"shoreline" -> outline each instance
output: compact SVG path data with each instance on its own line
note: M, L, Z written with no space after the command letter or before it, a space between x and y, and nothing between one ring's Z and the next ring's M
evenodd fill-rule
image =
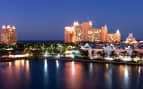
M15 58L7 59L9 58L5 59L7 58L3 59L0 59L0 62L12 62L16 60L23 60L21 59L28 60L46 60L44 59L49 60L55 60L68 61L82 62L87 63L94 63L107 64L111 64L124 65L130 65L143 66L143 63L138 63L124 62L111 61L99 59L92 60L86 59L79 59L65 58L47 58L41 57L43 58Z

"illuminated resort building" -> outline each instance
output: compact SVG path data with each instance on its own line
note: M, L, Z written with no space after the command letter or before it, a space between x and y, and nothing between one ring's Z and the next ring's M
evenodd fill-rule
M16 44L16 27L14 26L11 27L10 25L6 26L3 25L2 27L1 38L1 43L8 44Z
M74 22L73 26L71 26L65 27L65 42L69 43L82 42L88 42L86 41L95 42L120 42L120 39L121 37L119 29L115 32L117 33L109 34L108 33L107 25L104 26L98 29L96 28L92 28L92 24L93 25L91 21L82 23L83 24L79 24L76 20L76 22Z
M125 43L131 44L135 44L138 43L134 37L133 38L133 33L129 33L129 35L126 39Z

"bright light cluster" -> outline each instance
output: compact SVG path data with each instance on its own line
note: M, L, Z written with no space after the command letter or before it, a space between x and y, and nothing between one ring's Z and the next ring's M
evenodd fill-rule
M74 27L65 27L66 30L72 32L74 29Z
M8 26L2 25L2 29L16 29L16 27L14 26L6 25Z

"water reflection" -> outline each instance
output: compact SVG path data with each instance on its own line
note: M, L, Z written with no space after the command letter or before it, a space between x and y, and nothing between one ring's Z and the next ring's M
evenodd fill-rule
M112 89L112 79L113 81L112 76L112 68L110 68L109 71L109 85L110 87L108 88Z
M58 61L54 61L42 60L42 64L41 62L34 61L29 62L29 60L17 60L13 62L0 63L0 89L32 89L31 87L35 87L33 89L36 89L35 84L38 84L38 89L44 88L47 89L55 89L59 88L64 89L142 89L143 85L142 86L143 79L142 81L143 77L142 75L143 67L141 66L121 65L104 64L92 63L82 63L73 61L69 62L65 62L57 60Z
M128 89L128 85L129 81L128 78L129 80L129 74L128 70L129 70L127 66L125 66L124 69L124 84L126 89Z
M44 71L46 74L44 75L46 75L48 70L48 66L47 59L45 59L44 62Z
M29 71L30 67L29 69L30 63L29 65L29 60L26 60L26 71L29 72L30 70Z
M5 71L1 73L0 71L0 73L1 76L3 76L3 79L0 85L2 85L4 89L8 89L9 88L14 89L18 89L18 88L20 89L20 85L22 82L26 84L24 85L28 84L28 83L30 79L29 61L27 60L17 60L13 62L11 62L4 63L4 67L5 65L4 69L0 69L1 72L2 71L4 70ZM22 74L24 71L24 75ZM8 65L6 64L8 63Z
M92 63L90 63L89 66L89 70L90 80L92 80L94 75L93 74L94 70L93 72L94 68L94 64Z
M90 73L91 75L93 71L93 63L90 63L90 69L89 67Z
M141 72L141 68L143 67L139 66L138 69L139 74L138 72L139 75Z
M9 70L12 66L12 63L10 61L9 64Z
M105 64L107 70L108 68L109 70L109 64Z
M138 75L137 80L137 88L139 89L140 83L141 85L140 79L143 77L141 76L142 74L143 67L139 66L138 69L138 73L137 77Z
M46 58L44 61L44 85L45 89L46 89L46 88L48 84L48 62Z
M82 69L83 67L80 63L76 63L73 61L71 62L69 62L65 64L65 69L66 67L65 72L65 84L66 88L64 89L83 89L81 88L82 86L80 85L83 85L84 80L83 82L84 74L84 73Z
M59 67L59 62L60 61L56 60L56 64L57 70Z
M129 81L129 72L130 70L129 69L130 67L126 65L120 65L119 69L120 71L120 81L125 88L128 89Z
M112 66L111 64L105 64L105 68L106 70L104 74L105 78L105 82L106 86L105 87L109 89L112 89L113 81L113 77L112 79L113 75L113 71Z
M124 78L126 82L128 79L128 69L126 65L124 68Z
M73 60L72 62L72 75L74 75L75 71L75 65Z

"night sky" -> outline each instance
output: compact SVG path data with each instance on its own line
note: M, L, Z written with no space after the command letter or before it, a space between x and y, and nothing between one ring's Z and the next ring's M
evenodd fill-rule
M121 32L122 36L122 40L123 40L127 37L129 32L133 32L137 40L143 40L143 35L142 37L143 31L143 0L0 0L0 25L8 24L12 25L16 25L17 30L17 34L18 40L64 40L64 26L72 25L72 24L74 20L78 20L80 22L88 21L89 20L93 21L94 27L98 28L104 25L105 24L107 24L108 28L108 32L111 33L115 32L117 28L119 28Z

